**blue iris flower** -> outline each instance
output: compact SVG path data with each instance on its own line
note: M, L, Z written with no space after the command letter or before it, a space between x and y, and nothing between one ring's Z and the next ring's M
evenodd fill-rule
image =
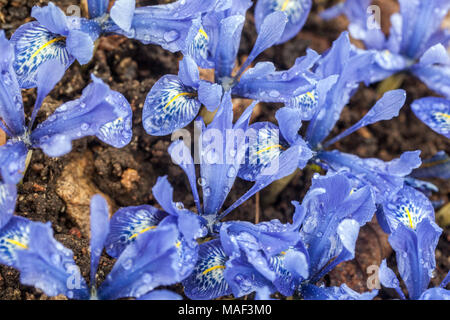
M0 232L0 262L14 267L20 271L20 280L23 284L33 286L41 290L48 296L64 295L71 299L116 299L126 297L132 297L140 299L180 299L181 297L166 290L153 290L159 286L176 283L179 272L179 256L177 252L178 230L176 226L170 223L160 226L152 232L141 236L122 252L115 263L113 268L105 280L97 288L96 279L96 274L100 259L109 230L109 210L106 201L99 194L91 199L91 229L90 252L91 256L90 287L86 283L74 261L73 252L54 239L50 224L35 223L22 218L21 220L11 220Z
M400 12L391 16L391 28L389 37L384 36L378 21L368 22L368 9L371 1L348 0L322 13L323 18L329 19L344 13L350 20L349 30L353 37L363 41L367 49L375 54L375 58L369 69L366 83L371 83L383 80L396 73L409 71L423 81L427 86L447 99L450 99L450 59L446 49L450 43L450 33L448 29L441 29L441 25L450 8L450 3L445 0L418 1L400 0ZM431 97L420 99L413 104L413 110L418 117L435 131L449 138L450 130L450 102L444 99ZM418 19L423 23L417 24Z
M283 35L288 20L285 13L278 10L265 16L260 25L257 39L251 52L238 71L234 72L246 12L253 2L248 1L228 1L214 10L202 15L200 23L194 33L186 38L186 50L183 50L184 58L180 65L178 75L165 75L154 85L147 97L143 110L143 124L146 131L152 135L166 135L184 127L195 119L202 104L210 111L216 110L219 106L223 93L229 91L235 96L266 102L277 102L298 104L295 99L299 99L320 80L309 70L320 55L312 50L308 50L307 55L298 59L291 69L284 71L277 71L274 65L269 62L257 63L254 68L247 69L258 55L279 41ZM198 67L214 69L215 75L214 83L200 79Z
M302 212L305 217L300 232L304 244L307 249L309 258L309 274L308 281L302 283L299 289L305 299L369 300L377 295L377 290L361 294L354 291L346 286L325 288L317 285L321 278L332 270L340 263L354 258L356 241L361 227L371 220L376 209L374 195L368 186L360 187L355 184L343 174L327 174L327 176L318 176L314 179L311 187L304 199L301 206L295 202L298 211Z
M25 126L25 117L22 98L18 80L13 68L14 58L14 49L2 31L0 35L0 70L1 74L0 89L0 117L3 121L0 126L10 138L6 144L0 147L1 173L4 182L15 184L19 182L25 170L27 155L32 148L40 148L48 155L52 157L62 156L72 150L71 141L82 137L94 135L106 143L119 148L124 146L130 142L132 134L131 127L132 110L128 102L120 93L113 91L99 79L92 76L93 82L85 88L80 98L63 104L43 122L33 128L35 119L44 99L62 77L64 72L64 67L56 60L48 60L40 66L37 75L37 97L28 126Z
M325 295L330 299L371 299L376 295L377 291L360 295L347 287L324 289L315 285L320 279L338 264L354 257L356 240L361 226L370 221L375 211L374 199L369 187L354 190L351 180L342 175L331 175L324 177L318 177L313 180L313 185L302 203L293 202L296 208L292 224L282 224L277 219L255 225L249 222L224 222L220 229L219 238L201 244L197 265L193 272L183 283L186 295L193 299L211 299L230 294L239 297L255 292L281 293L288 297L299 291L306 299L313 299Z
M253 187L234 204L226 210L222 208L238 174L239 167L246 155L245 132L249 126L249 119L256 102L248 107L233 125L233 112L230 92L225 92L220 108L212 123L206 126L200 121L202 131L198 141L200 158L200 179L196 177L194 161L188 147L180 140L173 143L169 149L172 159L186 172L197 209L196 220L192 215L181 203L174 203L172 199L173 190L165 177L159 179L152 192L163 210L148 206L131 207L121 209L112 217L111 230L106 243L107 252L112 256L116 256L142 233L153 230L172 212L185 212L184 216L189 216L193 221L178 222L178 227L183 234L191 234L191 239L195 239L206 229L208 234L214 238L221 236L235 237L234 233L241 233L247 231L252 234L255 242L262 241L268 255L260 255L260 263L267 263L266 267L261 266L260 271L267 274L260 276L261 284L255 290L264 293L269 287L272 293L275 287L282 291L292 287L292 281L283 278L275 279L277 266L279 257L275 258L283 249L301 253L299 241L298 224L282 225L278 220L256 225L240 222L226 223L219 221L228 213L278 177L273 174L263 181L257 181ZM190 298L201 299L217 297L233 291L237 296L242 294L239 283L228 285L221 282L214 285L215 277L221 274L221 264L216 265L236 251L229 240L224 250L216 240L201 244L197 249L196 242L189 247L181 245L181 249L191 257L182 263L185 269L184 276L201 271L203 276L196 280L190 276L184 281L186 293ZM218 132L232 138L226 141L216 141ZM297 145L291 152L291 160L298 157ZM203 202L200 201L197 184L201 185L203 192ZM239 265L245 259L243 255L232 260ZM262 233L266 234L264 240L260 237ZM269 273L271 280L265 278ZM269 255L273 261L267 261ZM310 151L305 147L305 154ZM250 266L249 272L255 269ZM299 166L297 161L294 167ZM255 249L254 254L258 254Z
M333 45L329 52L315 62L313 69L317 80L313 91L306 94L311 101L302 100L297 106L289 104L277 111L276 116L279 123L279 128L269 123L256 123L251 126L260 130L266 136L250 136L247 140L249 145L247 157L239 172L239 176L245 180L256 181L264 178L262 172L268 168L273 167L275 162L280 164L280 168L284 168L284 164L290 167L286 175L292 173L297 167L302 168L309 162L317 163L328 170L337 171L347 170L352 178L361 180L361 184L369 184L376 192L377 204L385 194L395 193L403 187L404 178L410 174L412 170L420 166L419 152L413 152L405 153L400 159L389 164L377 159L361 159L356 156L340 152L336 150L327 151L333 144L363 127L380 121L389 120L398 115L407 98L404 90L393 90L384 94L364 117L352 126L335 137L324 142L338 120L342 110L349 101L363 77L363 71L366 65L372 61L373 55L367 52L359 53L350 43L348 36L345 32ZM295 145L302 146L304 157L297 155L286 162L282 157L288 157L288 150L292 154L292 149ZM297 134L303 120L310 120L304 140Z
M220 230L219 238L201 244L197 264L191 275L183 282L185 293L190 299L212 299L231 294L238 298L256 291L258 293L268 290L269 295L278 291L287 296L292 295L301 279L307 278L307 252L300 241L299 222L294 216L294 224L283 224L276 220L255 224L248 222L235 221L223 223Z
M445 289L450 279L449 274L444 280L439 287L428 289L429 283L433 276L433 272L436 266L435 257L435 249L442 231L434 222L434 217L422 213L430 209L422 207L423 203L420 199L408 198L409 202L405 208L412 207L414 211L409 211L410 219L404 219L404 215L398 215L397 225L389 237L389 242L396 253L396 257L399 273L405 284L409 294L409 299L414 300L446 300L450 298L450 291ZM396 275L387 265L386 260L383 260L379 272L379 278L382 285L388 288L394 288L397 292L401 299L407 299L400 287L400 283Z
M31 16L37 20L23 25L16 30L11 39L14 48L16 59L14 63L14 69L17 75L19 84L21 88L32 88L37 86L38 69L45 62L51 60L58 60L66 69L77 59L81 65L89 62L93 54L95 40L100 36L101 28L99 24L91 20L78 17L67 17L62 10L50 2L48 6L44 7L33 7Z
M76 16L66 16L63 11L51 2L45 7L33 7L31 16L37 20L25 24L18 28L11 38L15 50L16 58L14 68L18 76L20 88L31 88L37 86L37 74L39 66L51 59L57 59L66 69L76 60L81 64L87 64L91 59L94 52L95 42L101 35L114 34L119 34L140 40L146 44L150 43L159 45L174 52L184 49L185 39L196 21L202 13L211 10L215 7L217 0L208 0L208 2L198 0L188 1L178 1L173 4L136 8L136 0L117 0L108 12L109 0L88 0L89 19Z

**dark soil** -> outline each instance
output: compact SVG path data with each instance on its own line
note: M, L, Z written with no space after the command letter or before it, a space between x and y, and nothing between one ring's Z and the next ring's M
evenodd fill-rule
M20 187L16 214L38 221L51 222L57 239L74 251L76 262L80 266L83 276L88 277L89 267L88 235L81 233L80 226L66 214L67 204L56 192L58 180L66 165L76 158L90 152L94 158L85 171L98 189L111 198L115 209L124 206L147 204L156 205L150 190L159 176L167 175L175 190L175 200L183 202L189 208L195 208L187 179L181 169L172 163L167 152L171 137L153 137L146 134L141 125L141 112L147 94L155 82L164 74L177 74L180 55L171 53L152 45L145 46L138 42L117 36L101 38L94 57L89 65L82 67L75 63L46 100L37 120L41 121L60 104L79 97L83 89L90 81L91 72L101 78L114 89L125 95L134 110L134 134L132 142L123 149L118 150L102 143L97 138L87 138L76 141L70 154L57 159L49 158L38 150L33 153L32 162ZM408 77L402 87L408 91L408 101L398 118L370 126L336 144L335 148L364 157L376 157L386 161L398 157L404 151L420 149L425 159L440 150L450 150L450 140L433 132L414 116L408 105L415 99L433 94L417 79ZM317 16L320 4L316 4L302 32L294 39L285 44L267 50L258 60L271 60L281 69L290 68L297 57L304 55L307 46L323 53L346 27L346 21L342 18L326 23ZM342 264L324 279L328 284L339 285L345 282L355 290L366 291L367 267L372 264L380 265L382 259L391 256L389 261L395 263L390 249L386 244L386 238L375 222L363 228L357 247L358 254L355 261ZM301 200L309 187L313 172L308 168L296 175L273 205L261 207L261 220L277 219L288 222L293 213L292 200ZM16 28L28 21L32 6L47 4L47 0L0 0L0 25L9 38ZM50 299L40 291L20 284L18 272L10 268L0 266L0 299ZM375 86L369 88L362 86L343 113L333 135L355 123L367 112L377 99ZM450 233L448 228L441 237L436 254L437 270L433 285L441 281L450 268ZM240 58L248 55L255 40L253 17L249 12L241 43ZM230 215L230 219L255 220L255 201L253 197ZM261 104L255 112L254 120L275 121L274 115L279 105ZM229 205L247 190L250 184L238 179L225 205ZM432 181L440 187L440 194L433 194L433 199L442 199L447 203L450 196L450 181ZM114 261L105 255L100 263L99 276L104 279ZM26 109L29 115L36 96L35 90L25 90L24 95ZM138 177L127 184L124 180L129 170L135 170ZM64 0L55 2L63 9L72 4L71 0ZM387 7L385 13L392 9L392 0L378 1ZM137 1L141 5L152 5L159 1ZM391 292L383 291L381 297L390 297ZM179 285L175 290L182 292Z

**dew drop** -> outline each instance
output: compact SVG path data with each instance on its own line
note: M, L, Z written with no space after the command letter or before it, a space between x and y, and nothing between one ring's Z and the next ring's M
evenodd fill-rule
M179 38L179 34L176 30L172 30L172 31L165 32L163 36L165 41L168 42L172 42L178 39Z
M133 264L133 263L132 259L126 259L128 260L124 261L122 265L125 270L127 270L131 269L131 268Z

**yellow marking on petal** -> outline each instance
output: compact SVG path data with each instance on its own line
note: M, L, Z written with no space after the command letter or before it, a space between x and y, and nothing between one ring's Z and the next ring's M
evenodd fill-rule
M411 229L414 229L413 223L412 219L411 214L408 208L405 208L406 213L407 213Z
M270 146L256 152L258 153L255 154L260 154L271 149L276 148L284 149L283 146L279 145L273 145L271 146Z
M450 121L450 114L448 114L441 112L436 112L435 115L445 117L449 119Z
M195 93L183 92L178 94L167 103L164 108L165 109L173 102L181 96L195 96Z
M284 251L281 252L282 255L286 255L286 252Z
M199 33L203 35L206 39L210 39L209 38L206 32L201 28L199 29Z
M383 51L384 54L388 56L392 55L390 51L391 50L387 50L387 49Z
M322 169L319 165L315 164L311 164L310 166L309 164L309 168L313 171L319 173L320 173Z
M287 7L288 3L289 5L290 0L285 0L282 6L281 11L285 11Z
M314 102L315 100L315 98L313 93L311 92L307 92L307 96L311 98Z
M6 241L10 243L20 247L24 249L28 249L28 246L21 243L15 240L11 239L6 239Z
M214 266L205 270L202 274L202 275L206 275L208 273L217 269L223 269L227 268L223 265L216 265L218 266Z
M139 235L148 231L156 228L158 226L152 226L148 227L144 229L139 232L134 234L129 238L130 240L135 238Z
M58 37L49 41L43 45L35 52L34 51L33 55L29 58L32 59L35 57L43 50L48 46L56 42L65 40L67 38L65 37Z
M181 246L181 242L179 241L177 241L176 246L176 248L179 248Z

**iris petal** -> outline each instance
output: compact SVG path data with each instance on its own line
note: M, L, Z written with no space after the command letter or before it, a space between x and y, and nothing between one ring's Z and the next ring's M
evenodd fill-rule
M112 257L117 258L127 246L133 242L140 235L146 232L154 230L156 227L167 214L164 212L148 205L144 205L140 206L121 208L112 216L110 223L110 228L108 236L106 240L105 245L107 252Z
M31 139L34 146L40 147L50 156L56 157L62 155L71 150L71 141L80 138L87 136L94 135L104 142L109 144L117 148L121 148L130 142L132 134L131 127L132 110L130 105L123 95L115 91L110 90L108 86L99 79L93 76L93 83L84 89L82 98L68 102L62 105L45 121L37 126L31 135Z
M420 119L432 129L450 139L450 101L442 98L432 97L428 97L426 98L418 99L413 103L411 107L416 116Z
M14 267L18 266L16 251L20 250L24 250L28 248L30 237L30 221L21 217L13 216L9 221L0 231L0 263L3 264Z
M206 299L212 299L231 294L231 290L224 277L225 265L227 258L222 248L219 240L213 240L206 243L201 244L197 264L192 273L183 283L185 294L191 299L201 300Z
M259 31L263 22L265 17L274 12L279 11L284 12L288 18L288 22L281 38L276 42L279 44L287 41L294 37L302 28L306 21L312 6L312 0L258 0L255 10L255 21L258 32Z
M66 38L60 35L51 32L37 22L33 22L27 23L18 28L11 38L11 41L14 46L16 59L15 58L14 66L21 88L34 88L37 84L37 72L40 65L46 61L56 59L67 69L73 62L76 59L70 54L66 48Z
M196 98L196 94L193 89L185 86L177 76L173 75L166 75L157 82L152 88L145 101L143 111L143 125L148 134L159 136L167 135L178 129L184 128L187 125L195 118L199 111L201 104Z

